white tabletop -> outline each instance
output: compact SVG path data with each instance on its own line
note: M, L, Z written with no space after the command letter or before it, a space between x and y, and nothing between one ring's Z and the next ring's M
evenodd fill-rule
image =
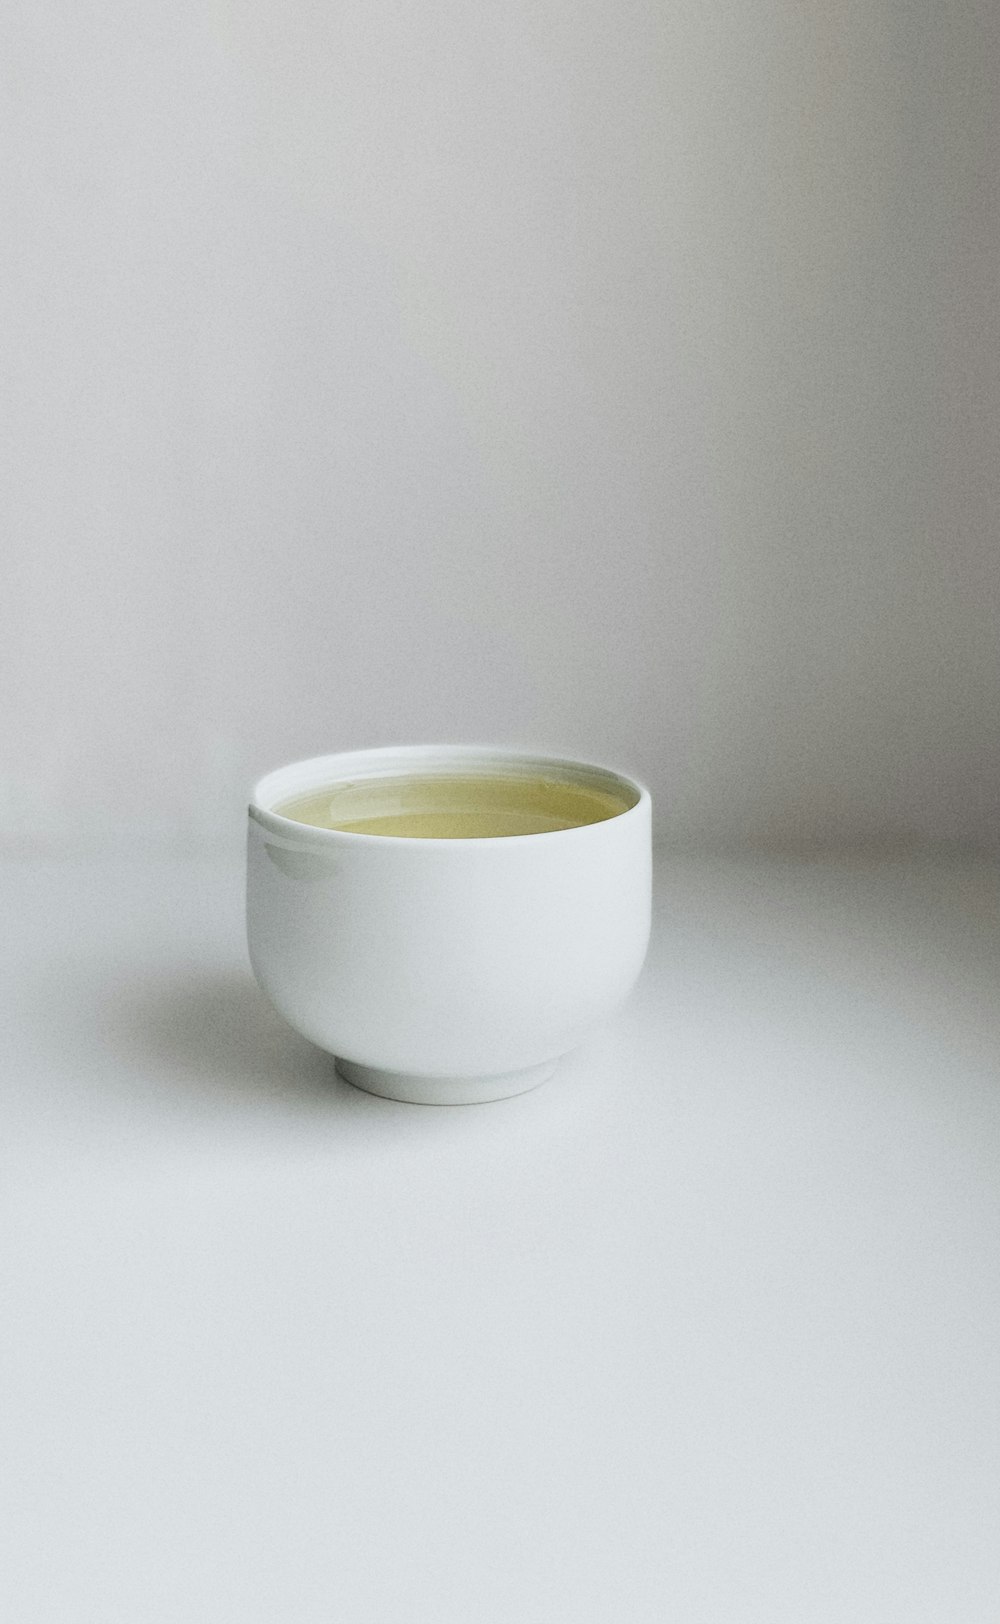
M536 1093L489 1106L438 1109L399 1105L355 1092L272 1014L246 970L238 873L181 864L12 864L0 874L4 898L0 1419L7 1536L3 1614L15 1624L884 1624L998 1624L1000 1603L1000 878L976 861L857 860L823 863L662 861L650 966L627 1012Z

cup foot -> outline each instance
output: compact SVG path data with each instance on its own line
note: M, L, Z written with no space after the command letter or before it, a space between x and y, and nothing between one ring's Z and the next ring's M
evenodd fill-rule
M352 1085L364 1091L386 1098L409 1103L433 1105L455 1105L494 1101L514 1096L534 1089L550 1077L557 1063L554 1059L532 1067L498 1075L479 1077L445 1077L416 1075L380 1069L338 1058L335 1063L338 1074Z

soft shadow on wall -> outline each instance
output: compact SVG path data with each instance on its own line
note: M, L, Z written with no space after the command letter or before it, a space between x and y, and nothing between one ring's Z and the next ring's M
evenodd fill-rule
M790 4L665 8L654 0L477 9L349 3L328 14L277 5L179 7L156 18L18 1L11 20L18 267L8 331L13 491L9 588L0 599L5 667L0 834L8 847L209 850L238 840L243 796L256 773L301 754L374 743L453 739L535 744L618 760L651 782L670 842L719 846L929 839L995 846L1000 785L996 432L999 418L993 266L1000 238L987 141L1000 57L993 13L855 0L832 16Z

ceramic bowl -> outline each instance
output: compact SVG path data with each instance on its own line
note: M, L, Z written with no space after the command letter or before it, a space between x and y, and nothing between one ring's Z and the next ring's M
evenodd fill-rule
M650 796L632 779L595 763L468 746L419 746L368 750L313 758L271 772L255 786L249 809L247 918L250 957L257 980L290 1025L334 1056L341 1076L369 1092L417 1103L468 1103L512 1096L543 1083L557 1061L622 1004L640 973L648 941L650 910ZM404 838L323 829L296 822L274 810L292 797L362 777L459 772L556 777L614 792L628 809L597 823L536 834L467 839Z

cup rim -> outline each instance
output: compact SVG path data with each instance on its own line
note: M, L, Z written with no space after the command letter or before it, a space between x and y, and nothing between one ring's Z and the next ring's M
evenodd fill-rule
M274 835L322 846L362 843L375 848L436 850L454 852L519 845L529 842L593 838L600 830L640 816L652 806L650 792L641 780L603 763L545 751L471 744L420 745L368 747L304 758L269 771L254 783L248 806L249 817ZM635 798L629 807L595 823L575 825L565 829L458 839L430 839L420 836L383 835L316 827L280 815L268 802L319 789L349 770L356 777L389 777L423 762L429 771L445 771L460 763L515 767L538 771L541 767L560 776L624 790ZM363 771L366 765L377 767L381 762L383 771Z

